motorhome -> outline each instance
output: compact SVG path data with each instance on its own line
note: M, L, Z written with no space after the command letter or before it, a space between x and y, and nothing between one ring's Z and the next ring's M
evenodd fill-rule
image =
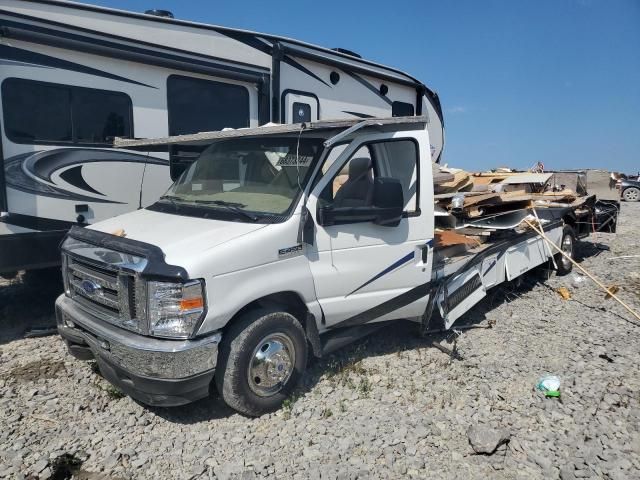
M59 242L71 225L87 225L153 204L198 152L196 147L174 146L169 152L145 154L110 148L114 137L145 138L264 125L268 123L293 123L332 119L400 115L427 115L431 142L428 149L434 162L439 160L443 146L443 122L438 96L410 74L360 58L356 53L340 48L328 49L284 37L174 19L168 11L136 13L58 0L4 0L0 6L0 133L0 274L9 275L18 270L59 265Z
M555 256L558 272L569 273L575 240L606 223L592 216L592 196L566 205L545 201L549 208L536 208L517 191L516 202L498 201L495 207L517 206L517 210L463 220L454 211L435 211L430 135L426 116L327 121L232 130L145 140L119 140L117 145L146 152L178 147L204 147L198 158L160 200L151 206L83 228L73 227L62 245L65 291L56 302L58 329L74 357L96 360L103 376L127 394L150 405L181 405L207 396L213 387L232 408L251 416L277 409L300 381L309 355L321 356L387 323L407 318L428 331L435 321L447 330L494 287L517 278ZM452 228L445 231L463 241L437 243L436 216L447 219ZM531 214L547 239L522 224ZM610 207L606 220L612 229L617 210ZM462 231L480 232L469 245ZM537 182L539 175L523 174L524 182ZM486 190L474 198L500 197L500 193L488 194ZM565 254L557 253L546 240L557 246Z

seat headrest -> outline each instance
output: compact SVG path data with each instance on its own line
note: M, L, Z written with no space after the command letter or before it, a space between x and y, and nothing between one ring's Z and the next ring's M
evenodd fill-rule
M349 162L349 179L352 180L358 178L366 173L371 167L371 159L364 157L360 157L354 158Z

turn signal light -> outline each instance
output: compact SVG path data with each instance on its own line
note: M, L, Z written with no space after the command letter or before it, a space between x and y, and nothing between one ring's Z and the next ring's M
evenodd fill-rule
M204 301L202 297L196 297L194 298L182 299L180 302L180 310L185 311L202 308L204 307Z

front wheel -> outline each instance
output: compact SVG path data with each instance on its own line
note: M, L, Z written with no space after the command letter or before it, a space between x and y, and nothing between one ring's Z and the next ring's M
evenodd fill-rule
M559 246L563 252L573 259L574 257L574 252L575 234L573 228L566 224L563 229L561 242ZM573 263L562 254L558 253L555 257L555 261L557 266L557 275L563 276L569 274L573 268Z
M248 313L231 325L220 346L219 361L216 368L215 381L219 393L227 404L234 409L249 416L258 416L278 409L291 393L299 381L306 367L307 355L307 343L303 328L296 318L285 312L270 312L259 310Z
M640 189L634 187L630 187L626 189L625 189L623 193L623 197L625 201L632 202L640 201Z

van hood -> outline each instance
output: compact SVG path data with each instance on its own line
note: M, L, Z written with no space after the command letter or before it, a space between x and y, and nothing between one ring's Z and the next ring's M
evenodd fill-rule
M91 229L111 234L117 234L123 229L125 238L147 243L158 247L164 252L167 263L173 263L185 258L185 253L196 254L203 252L234 239L265 227L265 224L258 224L218 220L176 215L142 209L103 221L89 227Z

